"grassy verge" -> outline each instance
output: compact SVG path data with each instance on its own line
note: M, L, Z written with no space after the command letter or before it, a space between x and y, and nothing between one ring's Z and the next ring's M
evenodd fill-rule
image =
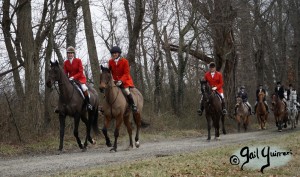
M110 166L99 167L59 174L59 176L246 176L250 177L263 176L300 176L300 132L296 132L280 136L276 138L263 141L254 141L243 144L228 145L220 148L211 148L207 150L202 150L194 153L174 155L175 156L159 157L155 157L148 159L125 163L121 165L117 164ZM292 150L292 159L284 166L273 168L266 168L262 174L258 169L245 169L241 171L239 166L232 166L229 161L230 156L236 151L239 150L245 146L263 146L266 145L279 147L283 149Z

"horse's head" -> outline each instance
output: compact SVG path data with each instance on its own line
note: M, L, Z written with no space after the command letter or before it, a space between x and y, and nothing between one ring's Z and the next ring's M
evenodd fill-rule
M211 88L210 86L206 80L202 80L200 81L201 87L201 91L203 95L203 99L206 100L208 100L209 95L211 95L211 91L212 93Z
M61 73L60 69L59 64L56 60L55 62L50 61L50 68L48 72L48 75L46 83L47 87L51 88L54 82L57 81L61 80Z
M265 93L261 91L258 93L258 97L259 101L263 101L264 97L265 97Z
M238 105L242 104L242 99L239 95L236 99L237 104L240 104Z
M108 87L110 83L114 84L115 83L111 82L112 80L112 76L111 72L109 68L103 67L101 64L101 71L102 71L100 75L100 81L99 88L102 93L107 87Z

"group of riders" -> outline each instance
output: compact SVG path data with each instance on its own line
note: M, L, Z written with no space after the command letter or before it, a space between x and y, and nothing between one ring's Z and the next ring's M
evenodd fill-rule
M116 85L122 89L123 93L125 93L129 104L133 112L137 112L137 107L131 94L130 89L134 87L134 83L130 74L130 70L129 63L127 59L121 56L122 51L119 46L114 46L110 49L111 57L108 62L108 66L111 71L114 80ZM75 48L70 45L67 49L67 60L65 60L63 68L70 81L75 80L80 83L83 92L85 97L85 101L87 109L91 110L92 108L89 101L89 97L88 88L86 85L86 78L84 74L84 70L81 59L75 57ZM228 113L225 107L223 88L223 78L221 73L216 70L216 65L213 61L209 65L209 71L205 73L204 78L208 83L211 87L212 91L214 91L219 95L221 102L222 108L222 112L224 115ZM254 111L252 111L250 103L248 101L248 97L245 86L241 86L237 96L238 97L242 98L243 102L249 107L249 114L255 114L255 112L258 100L258 96L259 92L263 92L266 96L266 91L261 83L256 91L256 101ZM289 85L289 89L285 89L281 82L277 82L275 89L275 93L287 106L287 102L290 98L291 92L296 93L295 89L293 89L292 84ZM204 108L203 102L201 98L200 105L200 109L197 111L199 115L202 115ZM264 96L264 103L268 112L269 112L269 107L266 101L266 99ZM236 113L237 106L236 104L235 111ZM298 102L295 103L299 106Z
M122 51L119 46L115 46L110 49L111 57L108 62L108 66L111 72L116 85L121 88L123 92L126 96L129 104L133 112L137 112L137 107L131 94L130 89L134 87L134 83L130 74L130 69L128 60L121 56ZM67 60L65 60L63 67L65 72L69 79L71 81L75 80L80 83L80 85L85 97L85 104L88 110L92 110L92 107L90 103L89 98L88 88L86 85L86 78L84 74L84 70L81 59L75 57L75 49L72 45L67 48Z
M292 84L289 84L289 88L287 89L284 88L280 81L278 81L274 90L274 94L277 95L280 100L282 100L286 107L287 108L289 100L290 101L294 101L292 102L298 106L296 107L300 107L300 103L299 105L298 100L296 89L293 88ZM263 92L265 96L264 95L263 101L266 107L268 114L269 112L269 107L266 100L266 92L261 83L256 91L256 100L254 108L254 110L253 112L250 104L248 101L248 97L247 93L245 89L245 86L241 86L239 91L237 95L237 97L240 97L244 103L248 106L250 115L256 114L256 107L259 100L258 96L260 92ZM235 113L233 114L236 114L236 109L237 111L238 103L235 107Z
M227 110L225 108L224 97L223 88L222 90L223 84L223 80L222 75L220 72L216 71L216 64L212 61L209 65L209 71L205 73L204 80L207 81L213 91L215 91L219 96L221 100L222 106L222 112L224 115L227 114ZM266 107L267 112L269 113L269 107L266 100L266 90L264 89L262 84L259 84L258 88L256 91L256 100L253 112L250 104L248 100L248 94L247 94L245 86L241 86L238 93L237 92L237 97L241 98L243 102L244 103L248 106L250 115L256 114L256 110L257 104L259 100L259 92L263 92L265 96L264 95L263 101ZM292 84L289 84L289 88L285 89L283 85L281 85L281 82L277 82L277 84L275 88L275 93L285 104L287 107L287 101L289 101L292 97L292 92L294 97L297 99L293 100L295 104L299 107L300 105L297 101L298 99L296 94L296 90L293 88ZM203 100L201 97L200 104L200 109L196 112L201 116L204 109ZM235 107L235 110L234 114L236 114L238 103Z

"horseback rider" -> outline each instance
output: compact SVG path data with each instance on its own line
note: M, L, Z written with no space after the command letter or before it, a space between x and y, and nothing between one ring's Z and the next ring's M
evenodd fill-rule
M237 95L238 98L239 96L242 100L244 104L245 103L248 107L250 115L252 115L252 109L250 103L248 101L248 96L245 90L245 86L241 86L240 89L240 90ZM237 109L239 105L240 104L236 104L235 106L235 110L234 115L236 115Z
M121 56L122 51L121 50L118 46L113 46L110 51L111 55L111 58L108 63L110 69L114 80L115 80L116 84L116 86L120 87L125 94L126 94L129 104L131 107L133 112L137 112L137 107L134 102L134 100L130 91L131 90L129 89L134 87L134 85L133 81L130 75L130 69L128 60Z
M64 64L63 68L70 81L71 81L75 80L79 82L82 90L84 94L85 100L86 105L89 110L92 110L92 107L90 103L89 97L88 88L86 85L86 78L84 74L84 70L81 59L79 58L75 58L75 48L71 46L70 45L67 49L67 59L64 63Z
M275 89L275 93L279 98L281 100L284 102L286 109L287 107L287 101L284 95L285 93L284 87L282 86L280 81L278 81L276 86Z
M289 88L287 90L287 101L290 101L291 99L291 95L292 97L291 92L294 90L292 84L289 84Z
M259 100L259 97L258 96L260 92L263 92L265 95L263 99L263 101L266 107L267 112L269 113L269 109L266 99L266 93L265 89L264 89L262 84L259 84L259 87L256 91L256 100L254 108L254 113L252 114L256 114L256 110L257 104Z
M225 108L224 96L223 89L223 78L221 73L217 71L216 70L216 64L213 62L212 61L209 65L209 71L205 73L204 80L206 80L211 87L211 89L217 93L220 96L221 100L222 108L222 112L224 115L227 114L227 110ZM197 111L200 116L202 115L204 108L203 101L201 98L200 109Z

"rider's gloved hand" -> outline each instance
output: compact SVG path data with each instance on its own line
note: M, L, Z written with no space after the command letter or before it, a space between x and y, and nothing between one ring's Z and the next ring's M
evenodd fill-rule
M118 87L122 85L122 81L120 79L118 82L117 80L116 86L118 86Z
M70 81L74 80L74 77L70 77L69 79Z
M217 90L217 87L212 87L213 92L214 91Z

